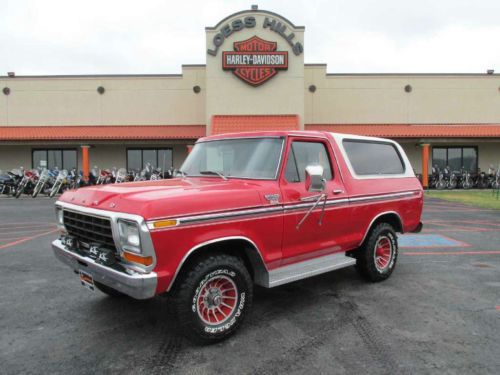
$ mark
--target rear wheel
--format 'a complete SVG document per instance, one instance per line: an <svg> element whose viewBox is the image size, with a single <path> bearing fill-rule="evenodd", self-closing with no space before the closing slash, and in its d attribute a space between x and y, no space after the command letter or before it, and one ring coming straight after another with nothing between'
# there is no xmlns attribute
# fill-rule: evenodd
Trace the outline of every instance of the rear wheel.
<svg viewBox="0 0 500 375"><path fill-rule="evenodd" d="M392 226L387 223L380 223L373 228L358 251L357 256L357 265L356 267L363 277L374 282L385 280L389 277L395 268L398 252L397 236Z"/></svg>
<svg viewBox="0 0 500 375"><path fill-rule="evenodd" d="M252 280L242 260L234 256L222 254L218 255L212 255L198 261L193 268L183 275L174 288L171 297L166 300L182 334L188 337L192 341L204 344L213 343L223 340L234 334L243 321L251 306L253 294L253 287Z"/></svg>

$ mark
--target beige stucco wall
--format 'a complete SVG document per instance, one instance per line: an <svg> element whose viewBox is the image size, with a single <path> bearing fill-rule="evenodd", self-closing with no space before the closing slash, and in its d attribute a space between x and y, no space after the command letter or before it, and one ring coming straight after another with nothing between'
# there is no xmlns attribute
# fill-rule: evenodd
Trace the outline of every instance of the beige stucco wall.
<svg viewBox="0 0 500 375"><path fill-rule="evenodd" d="M421 173L422 169L421 158L421 147L417 146L417 142L413 140L411 141L405 141L397 140L403 148L410 162L415 173Z"/></svg>
<svg viewBox="0 0 500 375"><path fill-rule="evenodd" d="M24 167L27 168L31 168L31 147L27 146L11 145L7 146L3 145L0 145L0 170L5 172L14 168Z"/></svg>
<svg viewBox="0 0 500 375"><path fill-rule="evenodd" d="M500 142L494 142L490 143L478 143L479 163L479 168L483 171L487 172L490 164L494 166L495 169L500 167Z"/></svg>
<svg viewBox="0 0 500 375"><path fill-rule="evenodd" d="M193 86L198 85L203 88L205 79L205 66L183 66L183 75L161 76L129 76L119 77L115 76L99 77L88 76L76 77L20 77L0 79L0 87L9 87L11 91L10 95L0 95L0 126L85 125L152 125L163 124L168 125L205 124L205 89L197 94L193 92ZM96 91L99 86L105 87L105 93L101 95Z"/></svg>
<svg viewBox="0 0 500 375"><path fill-rule="evenodd" d="M287 26L287 35L292 31L295 35L294 42L300 42L304 46L304 28L295 28L288 22L282 18L264 13L258 13L249 11L234 16L223 22L214 29L207 29L206 34L207 48L213 48L213 37L224 25L229 24L235 19L242 19L247 16L253 16L256 20L256 27L248 28L235 32L227 38L219 49L216 56L206 55L207 62L206 71L206 123L210 124L213 115L228 114L297 114L303 124L304 114L304 71L303 66L305 54L295 55L291 47L282 36L268 28L262 27L265 18L275 19ZM231 72L222 69L222 51L234 51L233 43L237 41L243 41L255 35L267 41L277 42L277 51L288 51L288 70L281 70L272 78L258 87L254 87L242 81Z"/></svg>
<svg viewBox="0 0 500 375"><path fill-rule="evenodd" d="M305 102L305 122L309 124L316 123L481 123L500 123L500 75L494 75L389 75L377 74L357 75L326 75L326 65L306 65L304 82ZM318 88L314 93L309 92L308 87L313 84ZM413 87L410 93L405 92L404 87L409 84Z"/></svg>

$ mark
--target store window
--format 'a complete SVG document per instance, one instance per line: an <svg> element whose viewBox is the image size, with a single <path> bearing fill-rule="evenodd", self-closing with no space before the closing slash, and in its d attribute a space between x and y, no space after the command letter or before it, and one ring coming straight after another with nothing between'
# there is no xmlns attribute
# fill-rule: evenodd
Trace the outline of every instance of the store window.
<svg viewBox="0 0 500 375"><path fill-rule="evenodd" d="M77 169L78 166L77 161L77 150L73 149L36 149L32 151L32 168L42 168L53 169L57 168L61 170L63 169L70 170L74 168Z"/></svg>
<svg viewBox="0 0 500 375"><path fill-rule="evenodd" d="M478 158L478 152L477 147L433 147L432 154L432 165L437 167L441 170L448 166L449 166L452 171L459 171L462 167L471 172L477 172Z"/></svg>
<svg viewBox="0 0 500 375"><path fill-rule="evenodd" d="M163 172L169 169L173 166L172 148L156 149L127 149L127 170L132 171L139 172L144 168L149 162L153 168L161 168Z"/></svg>

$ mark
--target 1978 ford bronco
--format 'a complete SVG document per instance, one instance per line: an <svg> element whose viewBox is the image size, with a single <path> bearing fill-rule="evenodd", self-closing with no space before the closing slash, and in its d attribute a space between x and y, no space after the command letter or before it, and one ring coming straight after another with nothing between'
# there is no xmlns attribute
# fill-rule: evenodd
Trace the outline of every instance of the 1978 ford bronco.
<svg viewBox="0 0 500 375"><path fill-rule="evenodd" d="M330 271L354 265L365 278L371 281L381 281L391 276L399 254L396 232L417 232L423 227L420 220L423 203L423 191L402 148L392 140L322 132L293 131L246 133L211 136L198 140L175 179L88 187L65 192L56 203L56 215L61 237L52 243L56 257L78 273L82 284L113 296L129 296L141 300L165 294L164 300L183 332L191 339L205 343L222 340L235 332L252 306L253 284L270 288Z"/></svg>

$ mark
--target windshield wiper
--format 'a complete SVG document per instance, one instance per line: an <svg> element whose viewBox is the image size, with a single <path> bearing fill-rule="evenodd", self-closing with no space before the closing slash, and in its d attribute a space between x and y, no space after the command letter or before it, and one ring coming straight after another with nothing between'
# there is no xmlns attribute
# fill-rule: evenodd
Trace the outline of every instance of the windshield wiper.
<svg viewBox="0 0 500 375"><path fill-rule="evenodd" d="M200 171L199 173L203 175L216 175L220 177L224 180L228 180L228 178L223 174L221 172L209 170L204 170L206 171Z"/></svg>
<svg viewBox="0 0 500 375"><path fill-rule="evenodd" d="M177 169L177 174L181 174L181 176L182 178L187 177L187 173L179 169L178 171ZM176 177L178 176L173 176Z"/></svg>

